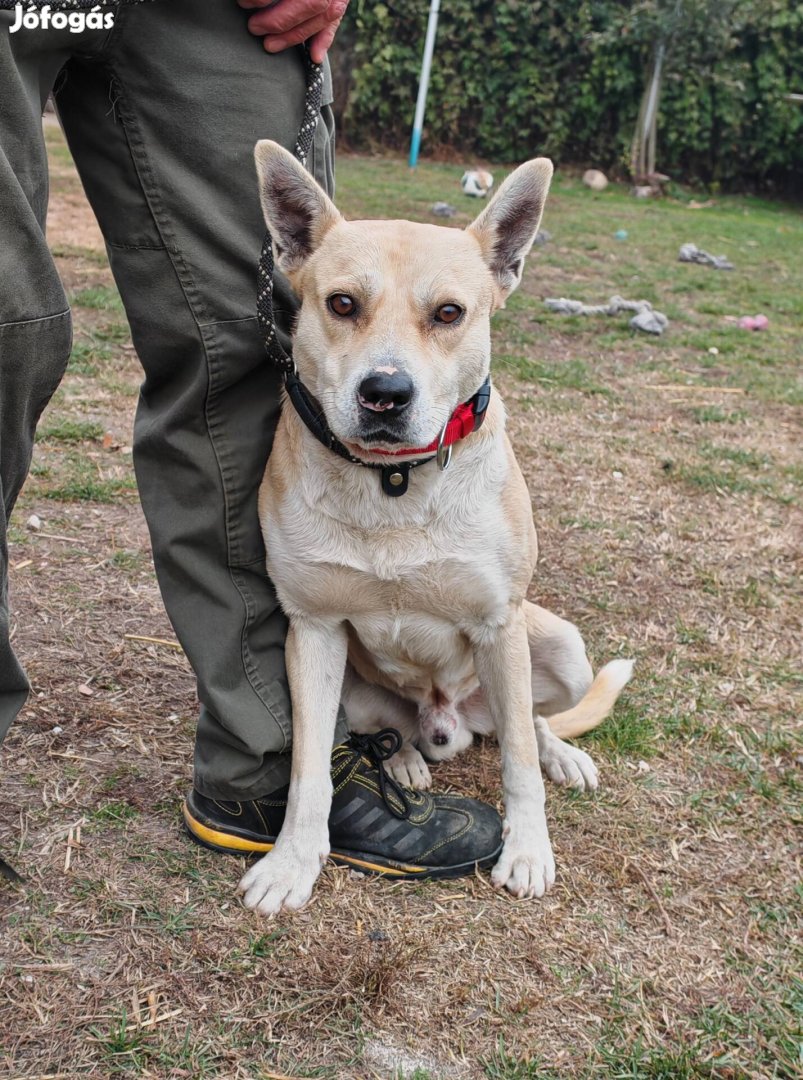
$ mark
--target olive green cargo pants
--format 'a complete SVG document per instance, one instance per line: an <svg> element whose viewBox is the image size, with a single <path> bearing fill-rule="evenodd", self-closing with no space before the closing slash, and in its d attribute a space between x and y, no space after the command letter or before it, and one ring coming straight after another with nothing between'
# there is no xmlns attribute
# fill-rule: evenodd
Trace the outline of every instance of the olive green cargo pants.
<svg viewBox="0 0 803 1080"><path fill-rule="evenodd" d="M10 34L14 12L0 11L0 550L0 740L24 702L29 684L9 642L6 525L30 464L35 423L64 373L71 345L70 309L44 237L48 182L40 113L52 88L76 165L102 231L144 373L134 430L134 464L165 606L197 677L200 711L195 754L195 785L207 797L244 799L262 796L288 780L291 721L283 654L286 625L265 570L255 499L278 416L280 382L267 365L255 316L256 269L263 231L252 152L255 141L268 137L292 148L302 115L306 74L299 49L270 56L246 28L247 14L232 0L160 0L119 9L111 30L23 30ZM324 187L333 187L333 133L330 107L324 106L308 164ZM294 306L289 289L279 281L275 301L285 328Z"/></svg>

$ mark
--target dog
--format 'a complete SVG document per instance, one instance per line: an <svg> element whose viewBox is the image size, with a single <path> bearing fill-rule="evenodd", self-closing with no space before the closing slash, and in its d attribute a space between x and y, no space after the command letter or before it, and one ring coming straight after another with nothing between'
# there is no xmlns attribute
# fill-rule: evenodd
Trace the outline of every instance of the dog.
<svg viewBox="0 0 803 1080"><path fill-rule="evenodd" d="M541 897L555 882L555 865L547 827L541 763L559 780L593 788L597 777L589 756L555 736L538 711L585 694L591 675L575 630L524 600L536 564L537 544L528 492L506 433L503 403L489 383L491 316L518 285L541 218L553 170L548 159L531 160L512 172L476 220L466 230L402 221L348 221L292 155L273 142L261 141L255 151L263 213L274 240L277 263L301 300L293 341L298 376L308 390L307 420L285 400L259 496L259 514L267 551L267 568L289 622L286 658L293 708L292 770L285 822L273 849L249 869L240 883L245 905L265 915L305 905L329 852L330 754L342 690L353 701L369 690L399 712L474 709L490 716L500 745L505 813L503 848L490 878L517 897ZM533 714L533 681L543 669L545 689ZM446 449L446 434L457 417L463 436ZM331 438L324 446L310 427L324 422ZM546 627L550 646L538 648L539 633ZM399 722L389 705L385 723ZM466 428L466 407L477 430Z"/></svg>

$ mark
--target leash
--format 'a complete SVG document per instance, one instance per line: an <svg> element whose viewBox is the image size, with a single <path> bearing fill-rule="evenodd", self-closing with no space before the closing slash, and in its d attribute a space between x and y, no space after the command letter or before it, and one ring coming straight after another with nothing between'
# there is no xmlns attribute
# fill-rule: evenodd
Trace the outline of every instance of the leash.
<svg viewBox="0 0 803 1080"><path fill-rule="evenodd" d="M388 496L399 497L408 491L410 470L435 460L440 470L445 470L450 462L452 444L478 429L483 423L490 399L490 375L486 378L477 393L458 407L444 426L439 437L426 447L396 451L374 451L378 454L396 458L404 455L435 454L430 456L385 464L366 461L352 454L344 444L338 440L325 421L322 407L299 378L293 357L285 351L278 337L273 312L274 263L271 231L266 230L258 267L257 314L268 359L281 375L288 398L307 428L320 443L350 463L379 471L382 490ZM323 65L314 63L305 48L306 88L303 117L294 148L294 156L305 166L312 144L320 112L323 81Z"/></svg>
<svg viewBox="0 0 803 1080"><path fill-rule="evenodd" d="M270 231L266 230L259 261L257 303L257 316L265 341L265 347L268 358L285 378L297 372L292 356L287 354L278 339L273 314L273 282L274 266L272 237ZM294 148L294 155L304 167L312 144L320 110L323 81L323 65L314 63L305 47L304 51L306 66L306 89L303 117Z"/></svg>

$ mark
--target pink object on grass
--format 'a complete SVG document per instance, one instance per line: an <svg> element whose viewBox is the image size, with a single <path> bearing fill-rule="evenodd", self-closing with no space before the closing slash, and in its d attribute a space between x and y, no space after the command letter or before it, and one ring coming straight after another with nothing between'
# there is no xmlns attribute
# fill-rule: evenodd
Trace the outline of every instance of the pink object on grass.
<svg viewBox="0 0 803 1080"><path fill-rule="evenodd" d="M755 316L744 316L739 319L739 325L741 328L753 331L758 331L767 329L769 325L769 321L767 317L761 313Z"/></svg>

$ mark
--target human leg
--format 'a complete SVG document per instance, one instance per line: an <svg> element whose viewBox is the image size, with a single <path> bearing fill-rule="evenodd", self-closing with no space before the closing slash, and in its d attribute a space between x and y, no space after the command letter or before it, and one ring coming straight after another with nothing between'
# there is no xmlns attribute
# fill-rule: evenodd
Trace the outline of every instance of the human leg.
<svg viewBox="0 0 803 1080"><path fill-rule="evenodd" d="M110 258L145 374L135 424L135 463L142 502L151 533L157 574L168 613L197 676L201 710L195 756L195 787L207 797L248 799L262 796L286 782L290 764L279 755L291 742L290 706L284 664L285 621L264 568L264 552L256 511L256 496L278 416L280 382L267 365L254 313L257 264L262 228L252 156L255 140L266 136L292 146L302 116L305 76L299 49L270 57L247 31L244 13L228 0L175 0L120 10L110 44L97 56L73 58L57 102L79 170L108 245ZM310 164L322 182L331 185L331 112L324 110ZM294 298L284 283L277 284L277 307L287 329Z"/></svg>

